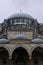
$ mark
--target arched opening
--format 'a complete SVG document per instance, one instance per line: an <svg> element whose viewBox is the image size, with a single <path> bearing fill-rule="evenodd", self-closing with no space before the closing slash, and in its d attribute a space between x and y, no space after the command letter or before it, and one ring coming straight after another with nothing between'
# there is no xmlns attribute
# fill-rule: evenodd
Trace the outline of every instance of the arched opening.
<svg viewBox="0 0 43 65"><path fill-rule="evenodd" d="M29 56L27 52L24 48L20 47L19 47L15 49L12 55L12 59L13 65L29 65Z"/></svg>
<svg viewBox="0 0 43 65"><path fill-rule="evenodd" d="M0 48L0 65L8 65L9 63L9 54L7 50L5 48L1 47Z"/></svg>
<svg viewBox="0 0 43 65"><path fill-rule="evenodd" d="M42 65L43 63L43 48L39 47L38 47L34 49L32 53L32 55L33 65Z"/></svg>

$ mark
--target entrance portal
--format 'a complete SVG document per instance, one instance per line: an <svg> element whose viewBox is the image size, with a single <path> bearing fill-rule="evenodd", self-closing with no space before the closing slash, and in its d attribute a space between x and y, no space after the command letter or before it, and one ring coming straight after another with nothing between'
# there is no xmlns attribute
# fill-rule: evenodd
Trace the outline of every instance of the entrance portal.
<svg viewBox="0 0 43 65"><path fill-rule="evenodd" d="M24 48L20 47L19 47L15 49L12 55L12 59L13 65L29 65L29 57L27 52Z"/></svg>
<svg viewBox="0 0 43 65"><path fill-rule="evenodd" d="M37 49L36 47L32 53L32 55L33 65L43 65L43 48L39 47L37 47Z"/></svg>
<svg viewBox="0 0 43 65"><path fill-rule="evenodd" d="M0 48L0 65L8 65L9 63L9 56L8 52L5 48L1 47Z"/></svg>

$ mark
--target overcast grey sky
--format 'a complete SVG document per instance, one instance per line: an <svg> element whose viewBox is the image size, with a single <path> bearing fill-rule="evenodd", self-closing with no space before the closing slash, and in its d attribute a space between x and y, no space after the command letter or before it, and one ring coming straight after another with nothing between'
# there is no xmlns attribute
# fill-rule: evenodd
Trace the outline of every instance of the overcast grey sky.
<svg viewBox="0 0 43 65"><path fill-rule="evenodd" d="M16 13L20 13L20 9L22 12L23 13L27 13L32 16L40 22L42 23L43 21L43 0L0 0L0 22L3 22L4 19L6 19L11 15Z"/></svg>

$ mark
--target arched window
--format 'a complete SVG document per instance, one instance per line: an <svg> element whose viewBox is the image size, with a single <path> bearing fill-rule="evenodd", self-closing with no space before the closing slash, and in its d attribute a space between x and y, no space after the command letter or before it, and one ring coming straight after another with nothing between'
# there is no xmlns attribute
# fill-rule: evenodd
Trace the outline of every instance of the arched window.
<svg viewBox="0 0 43 65"><path fill-rule="evenodd" d="M10 21L10 25L12 25L12 18Z"/></svg>
<svg viewBox="0 0 43 65"><path fill-rule="evenodd" d="M29 18L29 24L30 26L32 22Z"/></svg>

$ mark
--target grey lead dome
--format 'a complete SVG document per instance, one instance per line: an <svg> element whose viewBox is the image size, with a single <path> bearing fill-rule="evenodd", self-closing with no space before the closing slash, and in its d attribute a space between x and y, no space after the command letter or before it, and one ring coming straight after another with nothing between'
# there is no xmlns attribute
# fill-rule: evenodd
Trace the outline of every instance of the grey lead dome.
<svg viewBox="0 0 43 65"><path fill-rule="evenodd" d="M18 17L22 17L31 19L35 19L33 17L25 13L16 13L16 14L9 16L8 19L9 19L17 17L18 19Z"/></svg>
<svg viewBox="0 0 43 65"><path fill-rule="evenodd" d="M18 34L14 36L13 39L26 39L28 38L24 35L22 34Z"/></svg>
<svg viewBox="0 0 43 65"><path fill-rule="evenodd" d="M0 43L4 43L2 44L6 43L4 44L9 43L9 42L10 41L4 38L2 38L1 40L0 38Z"/></svg>
<svg viewBox="0 0 43 65"><path fill-rule="evenodd" d="M43 43L43 39L37 38L36 38L31 41L34 43Z"/></svg>

